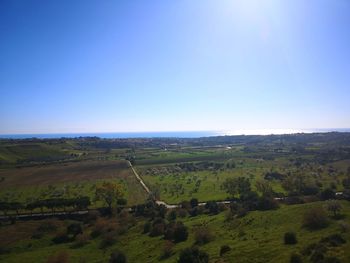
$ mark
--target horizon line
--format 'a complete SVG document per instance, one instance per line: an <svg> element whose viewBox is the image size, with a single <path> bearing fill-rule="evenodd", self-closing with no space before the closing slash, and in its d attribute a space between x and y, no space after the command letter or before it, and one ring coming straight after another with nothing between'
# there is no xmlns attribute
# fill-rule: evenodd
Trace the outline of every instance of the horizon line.
<svg viewBox="0 0 350 263"><path fill-rule="evenodd" d="M224 136L257 135L282 135L303 134L320 133L343 132L350 132L350 128L309 128L305 129L248 129L226 130L200 130L162 131L139 131L100 132L59 132L55 133L51 132L47 133L0 133L0 139L18 139L39 138L43 139L66 138L89 137L100 137L98 135L114 135L112 134L119 135L133 135L131 134L139 135L146 134L150 135L154 134L155 136L145 136L148 138L161 137L165 138L166 136L156 136L155 134L162 134L177 133L181 134L190 133L209 133L201 135L199 134L193 137L205 137ZM132 137L107 137L110 138L142 138L142 136ZM186 136L180 136L181 138L186 138ZM180 137L178 136L168 136L169 137ZM18 136L20 138L10 138ZM50 137L42 137L46 135ZM56 135L58 137L51 137ZM63 136L67 134L67 137ZM91 135L89 136L83 136L85 135Z"/></svg>

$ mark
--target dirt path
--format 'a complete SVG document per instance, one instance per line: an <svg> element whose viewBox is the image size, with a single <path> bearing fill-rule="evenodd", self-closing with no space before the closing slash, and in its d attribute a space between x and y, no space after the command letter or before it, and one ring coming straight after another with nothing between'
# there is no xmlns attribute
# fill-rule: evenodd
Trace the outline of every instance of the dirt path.
<svg viewBox="0 0 350 263"><path fill-rule="evenodd" d="M144 189L148 194L151 194L151 192L147 185L146 185L142 179L136 171L130 162L131 161L128 161L129 165L133 172L135 176L140 183ZM169 204L164 201L160 200L155 200L155 202L159 205L163 205L167 208L170 209L180 207L180 204ZM226 200L224 201L219 201L216 203L228 204L231 202ZM206 202L202 202L197 204L200 206L204 206L206 203Z"/></svg>

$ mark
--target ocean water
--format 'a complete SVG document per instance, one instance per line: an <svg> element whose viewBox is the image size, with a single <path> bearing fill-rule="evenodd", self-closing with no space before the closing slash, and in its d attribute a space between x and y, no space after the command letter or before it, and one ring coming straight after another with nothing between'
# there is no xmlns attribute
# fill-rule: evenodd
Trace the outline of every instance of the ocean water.
<svg viewBox="0 0 350 263"><path fill-rule="evenodd" d="M194 138L215 136L232 135L258 135L281 134L309 133L330 132L350 132L350 128L331 128L327 129L271 129L239 130L217 131L180 131L158 132L133 132L89 133L60 133L38 134L0 134L0 138L20 139L33 138L45 139L56 138L96 137L105 138L109 139L114 138L165 138L169 137L176 138Z"/></svg>
<svg viewBox="0 0 350 263"><path fill-rule="evenodd" d="M89 137L97 137L110 139L115 138L165 138L169 137L178 138L197 138L202 137L217 136L222 134L220 132L208 131L171 131L167 132L118 132L112 133L114 132L108 133L62 133L40 134L0 134L0 138L22 139L29 138L38 138L42 139L59 138L66 138Z"/></svg>

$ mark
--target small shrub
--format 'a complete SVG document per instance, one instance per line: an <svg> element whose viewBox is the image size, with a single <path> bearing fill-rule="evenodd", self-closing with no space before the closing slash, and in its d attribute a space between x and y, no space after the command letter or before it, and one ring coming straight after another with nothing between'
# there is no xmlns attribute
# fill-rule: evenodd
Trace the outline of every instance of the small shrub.
<svg viewBox="0 0 350 263"><path fill-rule="evenodd" d="M47 259L46 263L68 263L69 261L69 255L66 251L62 251L57 253L53 255L52 255Z"/></svg>
<svg viewBox="0 0 350 263"><path fill-rule="evenodd" d="M221 245L220 252L220 256L221 256L230 251L232 249L227 245L223 245L222 247Z"/></svg>
<svg viewBox="0 0 350 263"><path fill-rule="evenodd" d="M317 243L314 243L308 246L304 249L302 253L305 255L310 256L310 261L316 263L321 262L324 260L324 256L325 254L328 250L327 246L323 243L319 243L321 242Z"/></svg>
<svg viewBox="0 0 350 263"><path fill-rule="evenodd" d="M66 232L67 231L62 231L58 233L53 237L52 241L56 244L58 244L68 242L70 241L69 237Z"/></svg>
<svg viewBox="0 0 350 263"><path fill-rule="evenodd" d="M169 222L170 221L176 220L177 214L175 210L171 210L168 214L167 219L168 217Z"/></svg>
<svg viewBox="0 0 350 263"><path fill-rule="evenodd" d="M227 205L223 203L219 203L218 206L219 212L222 212L228 209Z"/></svg>
<svg viewBox="0 0 350 263"><path fill-rule="evenodd" d="M303 198L296 196L289 196L291 197L286 197L284 200L284 202L288 205L302 204L305 203L303 199Z"/></svg>
<svg viewBox="0 0 350 263"><path fill-rule="evenodd" d="M238 233L238 237L242 237L246 235L247 234L243 231L245 230L240 229Z"/></svg>
<svg viewBox="0 0 350 263"><path fill-rule="evenodd" d="M202 226L204 227L200 227L195 230L195 243L198 245L202 245L208 243L214 239L214 236L211 231L208 227Z"/></svg>
<svg viewBox="0 0 350 263"><path fill-rule="evenodd" d="M202 214L203 214L203 213L205 209L203 206L198 206L194 207L194 208L189 211L191 212L189 212L192 217Z"/></svg>
<svg viewBox="0 0 350 263"><path fill-rule="evenodd" d="M82 234L78 234L75 239L75 242L73 246L74 248L78 248L83 246L87 244L89 241L89 236L87 234L81 233Z"/></svg>
<svg viewBox="0 0 350 263"><path fill-rule="evenodd" d="M57 230L58 226L58 224L56 222L52 221L45 221L40 224L40 225L37 229L38 231L47 233L52 232Z"/></svg>
<svg viewBox="0 0 350 263"><path fill-rule="evenodd" d="M179 217L181 218L185 218L187 215L188 214L186 209L179 209L178 212L177 211Z"/></svg>
<svg viewBox="0 0 350 263"><path fill-rule="evenodd" d="M149 235L152 237L163 235L165 231L165 227L164 223L158 223L153 225Z"/></svg>
<svg viewBox="0 0 350 263"><path fill-rule="evenodd" d="M174 243L170 241L166 240L163 246L161 257L163 259L170 257L173 253L173 251Z"/></svg>
<svg viewBox="0 0 350 263"><path fill-rule="evenodd" d="M290 262L291 263L302 263L302 258L300 254L294 253L292 255L291 253Z"/></svg>
<svg viewBox="0 0 350 263"><path fill-rule="evenodd" d="M117 221L112 221L112 222L105 219L99 218L93 228L91 233L91 237L94 238L106 233L116 231L119 227L119 225Z"/></svg>
<svg viewBox="0 0 350 263"><path fill-rule="evenodd" d="M278 203L275 199L270 197L263 196L259 198L257 208L259 210L270 210L277 209L279 207Z"/></svg>
<svg viewBox="0 0 350 263"><path fill-rule="evenodd" d="M343 221L339 222L339 227L341 232L344 233L349 231L350 227L350 226L347 222Z"/></svg>
<svg viewBox="0 0 350 263"><path fill-rule="evenodd" d="M98 218L92 230L91 235L92 238L95 238L99 236L104 232L107 227L108 223L107 220L100 218Z"/></svg>
<svg viewBox="0 0 350 263"><path fill-rule="evenodd" d="M325 263L341 263L341 262L337 257L331 256L329 257L325 257L324 261L322 262Z"/></svg>
<svg viewBox="0 0 350 263"><path fill-rule="evenodd" d="M320 240L322 241L319 242L324 243L332 247L337 247L347 242L346 241L340 234L334 234L329 236L328 236Z"/></svg>
<svg viewBox="0 0 350 263"><path fill-rule="evenodd" d="M293 232L286 232L284 235L284 244L295 244L297 243L296 234Z"/></svg>
<svg viewBox="0 0 350 263"><path fill-rule="evenodd" d="M188 201L182 201L180 205L181 205L181 208L187 210L191 209L191 207L192 207L190 202Z"/></svg>
<svg viewBox="0 0 350 263"><path fill-rule="evenodd" d="M174 233L176 225L177 224L173 221L172 221L167 225L164 235L164 239L169 240L173 240L174 238Z"/></svg>
<svg viewBox="0 0 350 263"><path fill-rule="evenodd" d="M230 210L227 216L228 221L229 220L232 219L236 217L239 218L243 217L248 214L248 210L240 204L235 203L231 203L230 206Z"/></svg>
<svg viewBox="0 0 350 263"><path fill-rule="evenodd" d="M321 199L325 200L334 199L335 197L335 192L334 190L330 188L327 188L320 193Z"/></svg>
<svg viewBox="0 0 350 263"><path fill-rule="evenodd" d="M181 242L187 240L188 236L188 231L186 226L181 222L177 222L174 231L174 242L176 243Z"/></svg>
<svg viewBox="0 0 350 263"><path fill-rule="evenodd" d="M34 231L31 237L33 239L41 239L44 235L44 233L36 230L35 233Z"/></svg>
<svg viewBox="0 0 350 263"><path fill-rule="evenodd" d="M105 234L104 234L101 241L100 246L101 249L111 246L117 242L117 234L114 232L109 232Z"/></svg>
<svg viewBox="0 0 350 263"><path fill-rule="evenodd" d="M200 250L196 247L191 247L193 248L187 248L181 251L179 256L178 263L208 263L209 261L209 255L205 252Z"/></svg>
<svg viewBox="0 0 350 263"><path fill-rule="evenodd" d="M127 203L127 199L123 198L119 198L118 200L117 198L117 205L121 206L125 206Z"/></svg>
<svg viewBox="0 0 350 263"><path fill-rule="evenodd" d="M214 201L208 201L205 205L205 207L208 211L209 214L215 215L219 213L219 208L218 204Z"/></svg>
<svg viewBox="0 0 350 263"><path fill-rule="evenodd" d="M194 198L193 197L190 201L191 207L193 208L198 206L198 199Z"/></svg>
<svg viewBox="0 0 350 263"><path fill-rule="evenodd" d="M315 207L308 210L304 213L303 220L303 226L313 230L319 229L327 227L329 223L328 220L327 216L325 212L322 208Z"/></svg>
<svg viewBox="0 0 350 263"><path fill-rule="evenodd" d="M77 235L82 233L82 229L81 224L77 223L74 223L70 224L67 228L67 233L68 235L72 235L75 238Z"/></svg>
<svg viewBox="0 0 350 263"><path fill-rule="evenodd" d="M0 255L6 254L11 252L11 250L9 248L5 247L0 247Z"/></svg>
<svg viewBox="0 0 350 263"><path fill-rule="evenodd" d="M118 218L119 222L123 225L127 225L132 226L136 224L136 220L135 217L130 214L130 212L125 209L123 209L118 216Z"/></svg>
<svg viewBox="0 0 350 263"><path fill-rule="evenodd" d="M151 227L151 223L149 221L145 222L145 223L143 227L143 233L145 234L150 232Z"/></svg>
<svg viewBox="0 0 350 263"><path fill-rule="evenodd" d="M110 263L127 263L127 259L124 253L118 250L114 252L113 252L110 257L109 262Z"/></svg>
<svg viewBox="0 0 350 263"><path fill-rule="evenodd" d="M330 200L328 201L327 202L327 210L332 213L334 218L338 218L340 214L341 208L342 208L340 203L336 200Z"/></svg>
<svg viewBox="0 0 350 263"><path fill-rule="evenodd" d="M100 214L98 211L94 210L90 211L89 211L86 218L87 218L87 222L90 222L91 223L95 221L99 218Z"/></svg>

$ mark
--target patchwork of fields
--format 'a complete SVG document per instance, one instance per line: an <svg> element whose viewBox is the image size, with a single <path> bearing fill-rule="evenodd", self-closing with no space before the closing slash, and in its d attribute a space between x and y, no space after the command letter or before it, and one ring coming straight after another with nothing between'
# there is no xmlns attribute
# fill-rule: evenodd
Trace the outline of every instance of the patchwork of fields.
<svg viewBox="0 0 350 263"><path fill-rule="evenodd" d="M179 260L185 252L196 256L196 245L209 263L246 262L289 262L294 255L299 261L292 262L329 263L350 262L350 134L325 134L278 136L242 136L189 139L139 139L111 140L95 138L85 138L48 140L0 141L0 204L2 215L0 222L0 262L79 262L108 263L114 252L127 256L129 262L188 262ZM60 217L48 213L34 219L26 220L15 218L17 213L46 212L55 211L69 211ZM153 193L149 197L134 175L130 163ZM79 215L69 212L79 210L79 204L88 198L92 202L83 206L84 214ZM164 201L169 204L181 204L170 209L157 204L154 199ZM286 242L286 233L294 238L292 244ZM131 209L122 209L126 198ZM209 202L229 199L235 202ZM119 190L124 193L122 199Z"/></svg>
<svg viewBox="0 0 350 263"><path fill-rule="evenodd" d="M0 184L0 198L6 197L18 201L22 201L39 196L46 197L53 195L59 197L67 197L79 195L89 196L93 201L95 192L96 185L100 184L105 181L115 181L120 182L124 185L126 196L129 205L142 203L146 200L147 195L138 182L126 161L79 161L59 164L52 164L28 167L6 169L0 170L0 177L2 181Z"/></svg>

